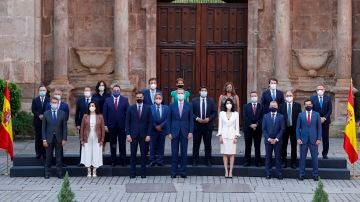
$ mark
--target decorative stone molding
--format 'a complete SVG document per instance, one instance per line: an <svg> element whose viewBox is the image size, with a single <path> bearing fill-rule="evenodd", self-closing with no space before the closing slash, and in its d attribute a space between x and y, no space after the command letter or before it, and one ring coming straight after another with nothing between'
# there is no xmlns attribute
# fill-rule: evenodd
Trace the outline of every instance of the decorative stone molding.
<svg viewBox="0 0 360 202"><path fill-rule="evenodd" d="M329 63L333 55L333 51L331 50L317 49L296 49L298 50L293 50L293 53L296 57L300 66L304 69L308 71L308 76L312 77L316 77L317 75L317 71L318 71L322 68L327 66Z"/></svg>
<svg viewBox="0 0 360 202"><path fill-rule="evenodd" d="M108 60L109 56L113 55L112 54L112 48L108 47L78 47L73 49L75 50L75 51L79 57L80 62L83 66L88 68L92 74L100 73L104 73L101 70Z"/></svg>

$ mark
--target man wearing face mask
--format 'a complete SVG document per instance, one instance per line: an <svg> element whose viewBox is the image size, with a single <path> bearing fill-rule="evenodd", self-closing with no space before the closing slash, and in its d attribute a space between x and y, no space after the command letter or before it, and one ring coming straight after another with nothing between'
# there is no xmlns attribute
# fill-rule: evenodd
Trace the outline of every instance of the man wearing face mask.
<svg viewBox="0 0 360 202"><path fill-rule="evenodd" d="M300 146L300 150L299 173L299 180L303 180L305 176L305 170L306 158L308 150L310 150L312 161L312 166L313 168L312 173L314 181L318 181L318 146L321 142L322 135L321 122L321 118L319 113L313 110L313 105L311 100L304 100L305 111L300 113L297 121L296 130L296 137L297 141Z"/></svg>
<svg viewBox="0 0 360 202"><path fill-rule="evenodd" d="M324 95L325 91L325 87L323 85L319 85L316 90L317 94L318 95L311 96L310 100L313 104L313 110L319 113L320 115L321 122L322 128L322 134L323 148L322 153L323 159L328 159L329 143L329 127L331 122L332 106L332 100L330 96Z"/></svg>
<svg viewBox="0 0 360 202"><path fill-rule="evenodd" d="M296 168L297 156L297 148L296 131L296 127L297 119L300 112L301 114L301 105L293 100L293 93L290 91L286 91L285 96L285 98L286 102L280 105L280 113L283 114L285 121L286 128L285 132L283 136L282 155L282 158L283 168L287 168L287 147L289 139L290 137L291 149L291 168L295 169Z"/></svg>
<svg viewBox="0 0 360 202"><path fill-rule="evenodd" d="M149 88L143 90L144 98L144 104L148 105L152 105L155 104L155 94L157 93L161 93L161 90L159 89L157 89L157 82L156 78L150 78L148 82L149 84ZM163 102L162 104L164 104Z"/></svg>
<svg viewBox="0 0 360 202"><path fill-rule="evenodd" d="M283 92L277 89L277 85L278 83L277 79L273 78L270 78L269 81L269 88L262 93L261 102L261 103L264 107L264 114L268 113L269 111L269 105L271 101L276 101L280 106L283 102L284 104L284 96Z"/></svg>
<svg viewBox="0 0 360 202"><path fill-rule="evenodd" d="M150 166L152 167L156 165L161 166L165 165L164 164L163 160L165 143L165 136L169 133L168 130L168 118L169 108L167 105L163 105L162 103L163 101L163 97L161 93L156 93L155 96L155 105L151 105L151 119L150 142L150 162L151 160Z"/></svg>
<svg viewBox="0 0 360 202"><path fill-rule="evenodd" d="M61 179L63 178L62 168L63 152L63 147L66 143L67 139L67 123L66 114L64 111L60 110L58 105L60 100L56 97L52 97L50 104L50 110L45 112L42 121L42 135L43 145L46 149L46 153L45 174L45 179L48 179L50 176L50 170L54 149L55 148L56 163L57 173L57 177Z"/></svg>
<svg viewBox="0 0 360 202"><path fill-rule="evenodd" d="M131 105L127 110L126 119L126 132L127 140L130 144L131 152L131 171L130 178L136 178L136 158L138 147L140 147L141 159L140 163L141 165L141 178L146 178L146 156L147 148L146 150L147 145L145 143L150 141L150 133L151 123L150 121L151 117L150 106L143 103L144 97L143 92L136 92L136 104Z"/></svg>
<svg viewBox="0 0 360 202"><path fill-rule="evenodd" d="M119 144L119 149L121 164L122 166L126 166L126 137L125 128L126 114L129 104L128 98L124 96L120 95L120 85L115 84L112 89L112 96L107 98L106 99L103 108L103 114L105 126L105 132L109 132L110 142L111 159L111 163L113 167L117 164L116 154L117 144Z"/></svg>
<svg viewBox="0 0 360 202"><path fill-rule="evenodd" d="M34 116L33 119L33 124L35 131L35 147L36 157L37 159L41 159L41 158L45 160L45 155L46 153L42 143L42 136L41 132L42 128L42 123L43 115L45 111L47 105L50 101L50 99L46 96L47 90L45 86L44 85L40 85L38 89L39 96L35 97L32 101L31 109Z"/></svg>
<svg viewBox="0 0 360 202"><path fill-rule="evenodd" d="M95 102L95 100L91 93L91 88L89 87L85 87L84 89L83 96L78 99L76 103L75 123L77 129L80 135L80 128L83 117L88 111L88 106L90 102ZM80 157L81 155L81 148L83 148L80 145ZM83 164L79 164L79 166L83 166ZM79 144L81 145L81 143Z"/></svg>
<svg viewBox="0 0 360 202"><path fill-rule="evenodd" d="M201 141L203 138L205 149L205 162L208 167L212 165L211 159L212 161L212 154L211 156L212 148L211 144L213 125L213 121L216 117L216 112L214 99L210 97L209 98L206 86L202 86L199 92L200 96L192 99L192 103L195 123L194 128L193 152L193 166L197 166L199 162L199 152Z"/></svg>
<svg viewBox="0 0 360 202"><path fill-rule="evenodd" d="M244 166L247 167L251 165L251 152L252 142L254 142L255 154L255 163L256 167L261 166L260 149L261 140L262 136L262 130L261 132L262 126L263 111L263 107L258 101L258 96L256 91L252 91L250 94L250 102L244 105L243 111L244 123L243 132L244 130L245 146L245 153Z"/></svg>
<svg viewBox="0 0 360 202"><path fill-rule="evenodd" d="M283 179L282 175L281 158L282 137L285 130L285 123L283 115L277 112L278 110L278 105L276 101L271 101L269 108L270 112L264 115L262 125L262 131L264 138L265 148L266 152L265 163L265 167L266 179L271 179L272 161L272 156L273 152L275 153L276 173L278 179Z"/></svg>
<svg viewBox="0 0 360 202"><path fill-rule="evenodd" d="M180 175L182 178L186 178L187 160L188 140L192 138L194 125L193 118L193 111L192 104L185 101L185 93L184 89L177 89L177 97L178 101L176 101L170 105L168 118L169 132L168 137L171 141L172 164L171 169L171 178L176 178L177 173L178 175L179 145L181 148L181 160Z"/></svg>
<svg viewBox="0 0 360 202"><path fill-rule="evenodd" d="M177 82L176 85L178 89L185 89L184 87L185 83L184 85L184 80L183 78L179 78L175 81ZM170 95L171 99L171 103L176 102L178 100L177 97L177 90L172 90L174 91L171 91ZM185 92L184 95L184 101L189 101L190 93L189 91L183 91Z"/></svg>

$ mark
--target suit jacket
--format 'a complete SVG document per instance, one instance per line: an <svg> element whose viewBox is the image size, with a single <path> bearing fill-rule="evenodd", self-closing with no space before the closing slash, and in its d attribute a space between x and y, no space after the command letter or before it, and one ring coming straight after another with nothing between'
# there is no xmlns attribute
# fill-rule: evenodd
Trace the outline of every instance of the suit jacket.
<svg viewBox="0 0 360 202"><path fill-rule="evenodd" d="M292 126L291 128L295 129L296 127L297 120L299 113L303 112L302 111L301 106L302 105L296 102L293 102L292 107ZM284 103L280 105L279 110L280 113L283 114L285 122L285 126L287 126L288 118L287 111L287 107L288 103L286 102L284 102Z"/></svg>
<svg viewBox="0 0 360 202"><path fill-rule="evenodd" d="M69 108L68 104L62 101L61 100L60 105L58 109L64 112L65 112L66 116L66 120L70 119L69 118ZM47 110L51 110L51 108L50 101L47 105L46 110L47 112Z"/></svg>
<svg viewBox="0 0 360 202"><path fill-rule="evenodd" d="M143 103L149 105L153 105L155 101L155 99L153 103L151 99L150 89L144 89L143 92L144 96L144 100ZM156 93L160 93L159 92L161 93L161 90L157 89L156 88ZM165 104L164 100L166 99L163 99L162 104Z"/></svg>
<svg viewBox="0 0 360 202"><path fill-rule="evenodd" d="M280 142L282 141L282 137L285 130L285 123L283 115L281 113L277 113L275 119L275 123L274 123L270 112L266 114L265 114L263 118L262 127L262 131L264 138L264 140L265 144L269 144L268 139L269 138L275 139L276 137Z"/></svg>
<svg viewBox="0 0 360 202"><path fill-rule="evenodd" d="M305 112L300 113L297 121L296 132L296 137L298 141L299 139L305 144L309 142L312 144L315 144L317 140L321 140L322 138L322 128L321 124L320 115L317 111L312 111L310 125L307 122L307 113Z"/></svg>
<svg viewBox="0 0 360 202"><path fill-rule="evenodd" d="M52 114L52 110L49 110L44 113L44 116L42 122L42 139L47 141L48 143L52 143L54 136L59 143L63 140L67 140L67 124L66 113L61 110L57 110L57 119L55 120L53 119Z"/></svg>
<svg viewBox="0 0 360 202"><path fill-rule="evenodd" d="M155 128L158 125L160 125L162 129L162 130L161 134L166 135L169 133L168 126L168 119L169 107L166 105L161 105L161 119L157 114L157 106L155 105L151 105L150 110L151 108L151 126L150 135L153 136L159 133Z"/></svg>
<svg viewBox="0 0 360 202"><path fill-rule="evenodd" d="M323 96L323 104L321 108L320 105L319 100L317 95L313 95L315 96L311 96L311 98L310 98L313 104L313 111L315 111L319 113L320 115L320 117L325 117L326 119L326 121L322 124L329 124L331 123L332 105L331 97L326 95Z"/></svg>
<svg viewBox="0 0 360 202"><path fill-rule="evenodd" d="M140 118L138 115L137 106L137 104L133 104L127 109L126 120L126 128L125 126L126 135L130 135L133 139L139 136L142 137L148 136L150 133L151 123L150 118L151 120L151 113L149 105L147 105L143 104Z"/></svg>
<svg viewBox="0 0 360 202"><path fill-rule="evenodd" d="M76 126L80 126L81 125L83 116L88 112L88 105L86 103L86 98L84 97L82 97L78 99L76 105L75 122ZM96 101L94 97L92 96L90 100L91 101Z"/></svg>
<svg viewBox="0 0 360 202"><path fill-rule="evenodd" d="M264 114L268 113L269 111L269 105L271 101L273 101L271 94L271 92L269 88L262 93L261 102L262 106L263 104L264 110ZM278 105L284 103L284 96L282 91L278 90L276 90L276 97L275 101L277 101Z"/></svg>
<svg viewBox="0 0 360 202"><path fill-rule="evenodd" d="M96 102L97 104L98 109L99 107L99 112L102 114L104 103L106 99L107 98L112 96L109 93L105 92L104 91L103 95L101 95L98 93L97 93L92 96Z"/></svg>
<svg viewBox="0 0 360 202"><path fill-rule="evenodd" d="M262 127L263 111L263 106L259 103L257 103L256 108L255 115L253 112L252 103L248 103L244 105L243 110L243 117L244 123L243 127L244 133L248 133L253 132L255 131L251 128L250 127L251 124L257 124L256 132L261 132Z"/></svg>
<svg viewBox="0 0 360 202"><path fill-rule="evenodd" d="M182 115L180 115L178 104L178 101L175 101L175 102L171 104L169 108L168 121L169 132L171 133L173 138L176 138L179 134L180 130L182 134L183 135L187 137L188 133L193 133L194 125L192 104L188 102L184 101L183 106Z"/></svg>
<svg viewBox="0 0 360 202"><path fill-rule="evenodd" d="M213 128L213 122L216 117L217 113L217 111L215 107L215 103L213 99L209 97L207 97L206 100L206 117L204 118L209 118L210 122L206 125L209 127L207 128L212 130ZM197 97L196 97L192 99L193 113L194 120L195 122L195 127L203 124L198 123L196 120L197 117L201 118L201 113L200 109L201 99L203 98Z"/></svg>
<svg viewBox="0 0 360 202"><path fill-rule="evenodd" d="M113 96L106 98L103 108L103 114L105 125L106 126L110 129L117 128L115 127L120 127L121 129L125 129L126 114L129 106L129 102L127 97L121 96L118 97L118 106L117 110L115 107L114 98Z"/></svg>
<svg viewBox="0 0 360 202"><path fill-rule="evenodd" d="M90 132L90 115L86 114L85 114L82 120L80 131L80 141L84 143L87 143ZM99 144L101 142L104 142L105 136L105 131L104 122L103 118L101 114L97 114L99 115L96 115L96 121L95 130L98 140Z"/></svg>
<svg viewBox="0 0 360 202"><path fill-rule="evenodd" d="M33 119L33 123L34 127L41 127L42 121L39 117L39 115L43 115L46 110L46 107L47 105L50 101L49 97L46 96L45 95L43 105L41 102L40 96L36 96L32 101L31 109L34 116Z"/></svg>

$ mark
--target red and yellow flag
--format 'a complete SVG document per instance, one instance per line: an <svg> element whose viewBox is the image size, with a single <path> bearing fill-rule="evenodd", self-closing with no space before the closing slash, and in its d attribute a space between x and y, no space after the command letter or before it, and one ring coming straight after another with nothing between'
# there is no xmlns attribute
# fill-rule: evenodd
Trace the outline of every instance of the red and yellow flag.
<svg viewBox="0 0 360 202"><path fill-rule="evenodd" d="M1 120L0 131L0 148L6 150L12 159L13 159L14 154L13 145L12 123L11 113L10 98L10 92L8 87L8 83L6 83L4 94L3 108Z"/></svg>
<svg viewBox="0 0 360 202"><path fill-rule="evenodd" d="M347 117L345 125L344 136L344 140L343 147L348 156L350 163L353 164L358 160L357 143L356 132L356 128L354 110L354 100L352 90L352 85L350 85L350 88L348 96L347 113Z"/></svg>

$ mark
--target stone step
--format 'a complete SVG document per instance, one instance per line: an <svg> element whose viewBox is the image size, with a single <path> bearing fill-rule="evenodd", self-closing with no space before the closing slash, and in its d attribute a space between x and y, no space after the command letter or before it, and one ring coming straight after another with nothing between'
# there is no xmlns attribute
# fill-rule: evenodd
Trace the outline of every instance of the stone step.
<svg viewBox="0 0 360 202"><path fill-rule="evenodd" d="M15 166L10 169L10 177L44 177L44 166ZM224 170L223 166L219 165L213 165L212 167L202 166L188 166L187 172L188 176L224 176ZM323 179L350 179L350 171L347 169L321 168L319 170L319 176ZM259 177L265 177L264 167L252 167L234 166L233 172L234 176ZM130 166L125 167L117 166L114 167L106 165L99 168L97 172L99 176L129 176L130 172ZM161 167L153 167L147 168L147 176L169 176L171 169L169 165ZM70 176L75 177L82 176L86 176L87 172L86 167L68 166L62 169L68 172ZM298 169L285 168L282 173L284 178L297 178L299 174L298 173ZM306 168L306 178L311 178L311 168ZM52 166L51 170L51 174L54 178L56 175L56 168ZM140 172L140 168L138 166L136 171Z"/></svg>
<svg viewBox="0 0 360 202"><path fill-rule="evenodd" d="M13 166L43 166L43 161L36 159L34 155L24 154L19 154L14 157ZM344 158L340 158L330 157L329 159L325 159L319 158L319 168L334 168L347 169L347 160ZM65 155L64 159L64 163L68 165L75 165L79 164L80 160L79 156L70 154L69 155ZM213 165L223 165L222 155L214 155L212 159ZM244 160L244 156L237 156L235 159L235 165L243 165ZM110 165L110 155L104 155L103 161L104 165ZM171 156L166 155L164 158L164 164L171 164ZM306 161L306 167L312 168L310 157ZM199 165L204 165L205 161L205 157L200 157ZM188 156L188 164L192 166L192 156ZM254 165L254 157L252 160L252 165ZM129 157L127 157L127 161L129 164ZM55 164L55 157L53 160L53 164ZM262 158L263 163L265 162L263 156ZM290 161L288 158L288 166Z"/></svg>

